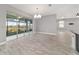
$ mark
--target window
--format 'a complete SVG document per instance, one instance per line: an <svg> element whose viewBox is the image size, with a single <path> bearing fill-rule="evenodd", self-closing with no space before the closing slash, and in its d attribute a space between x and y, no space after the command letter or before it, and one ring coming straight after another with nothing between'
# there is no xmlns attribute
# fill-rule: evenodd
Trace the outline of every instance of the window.
<svg viewBox="0 0 79 59"><path fill-rule="evenodd" d="M59 21L59 28L64 28L64 21Z"/></svg>
<svg viewBox="0 0 79 59"><path fill-rule="evenodd" d="M19 17L14 15L8 14L7 15L6 19L7 17L6 27L7 25L6 36L10 36L23 33L31 32L32 30L32 21L33 20L29 19L24 18L26 17L18 18Z"/></svg>

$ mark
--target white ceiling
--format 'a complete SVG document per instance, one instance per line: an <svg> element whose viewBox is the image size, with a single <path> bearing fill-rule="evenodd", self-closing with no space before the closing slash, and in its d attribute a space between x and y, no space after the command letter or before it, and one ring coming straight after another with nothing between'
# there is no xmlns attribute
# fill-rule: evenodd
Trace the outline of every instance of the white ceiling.
<svg viewBox="0 0 79 59"><path fill-rule="evenodd" d="M50 6L49 8L48 4L12 4L10 5L25 12L28 13L33 16L34 14L38 13L42 14L42 16L54 14L56 14L58 19L65 17L63 18L69 18L76 17L76 13L79 12L79 5L75 4L52 4L51 8ZM38 10L35 9L38 8Z"/></svg>

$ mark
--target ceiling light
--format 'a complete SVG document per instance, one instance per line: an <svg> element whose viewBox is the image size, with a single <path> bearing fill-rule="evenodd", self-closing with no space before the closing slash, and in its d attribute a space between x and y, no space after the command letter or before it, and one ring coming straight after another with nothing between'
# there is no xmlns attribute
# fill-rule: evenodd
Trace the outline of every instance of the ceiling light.
<svg viewBox="0 0 79 59"><path fill-rule="evenodd" d="M41 18L43 16L39 14L36 15L35 13L34 18Z"/></svg>
<svg viewBox="0 0 79 59"><path fill-rule="evenodd" d="M35 18L38 16L35 14L34 17Z"/></svg>
<svg viewBox="0 0 79 59"><path fill-rule="evenodd" d="M39 18L43 17L39 14L38 17Z"/></svg>
<svg viewBox="0 0 79 59"><path fill-rule="evenodd" d="M40 14L38 8L35 9L39 12L35 14L34 17L35 18L41 18L43 16L41 15Z"/></svg>

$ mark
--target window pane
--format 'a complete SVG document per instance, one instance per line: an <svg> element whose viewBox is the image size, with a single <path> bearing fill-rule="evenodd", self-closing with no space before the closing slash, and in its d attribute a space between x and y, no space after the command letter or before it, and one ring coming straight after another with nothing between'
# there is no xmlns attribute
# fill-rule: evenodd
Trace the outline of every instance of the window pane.
<svg viewBox="0 0 79 59"><path fill-rule="evenodd" d="M32 31L32 20L28 21L28 30L31 31Z"/></svg>
<svg viewBox="0 0 79 59"><path fill-rule="evenodd" d="M17 18L19 17L13 14L7 14L6 16L7 20L6 25L7 29L6 32L6 36L9 36L19 34L27 32L25 33L27 33L31 31L32 31L32 20L28 19L24 18L26 17L21 17Z"/></svg>
<svg viewBox="0 0 79 59"><path fill-rule="evenodd" d="M17 24L15 20L16 19L12 19L8 18L7 21L7 36L9 36L17 34Z"/></svg>
<svg viewBox="0 0 79 59"><path fill-rule="evenodd" d="M64 28L64 21L59 21L59 28Z"/></svg>
<svg viewBox="0 0 79 59"><path fill-rule="evenodd" d="M19 35L20 33L24 33L26 30L26 24L24 20L19 20L18 27L18 31Z"/></svg>

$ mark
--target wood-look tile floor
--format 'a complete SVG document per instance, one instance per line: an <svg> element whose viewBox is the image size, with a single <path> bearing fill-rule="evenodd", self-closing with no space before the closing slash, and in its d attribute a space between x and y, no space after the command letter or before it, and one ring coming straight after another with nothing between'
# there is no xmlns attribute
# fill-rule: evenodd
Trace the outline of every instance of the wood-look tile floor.
<svg viewBox="0 0 79 59"><path fill-rule="evenodd" d="M3 55L68 55L73 54L73 49L72 48L67 46L66 44L62 43L61 42L58 37L59 36L53 35L41 34L37 33L36 34L28 35L30 36L21 37L18 39L9 41L5 44L1 46L0 47L0 54Z"/></svg>

